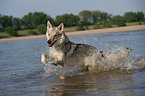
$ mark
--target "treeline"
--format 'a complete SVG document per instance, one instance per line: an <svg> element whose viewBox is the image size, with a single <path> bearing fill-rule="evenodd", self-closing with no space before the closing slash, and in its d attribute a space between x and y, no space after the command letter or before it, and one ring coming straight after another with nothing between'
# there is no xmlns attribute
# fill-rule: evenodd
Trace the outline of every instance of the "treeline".
<svg viewBox="0 0 145 96"><path fill-rule="evenodd" d="M43 12L36 12L32 13L30 12L26 15L25 15L21 18L15 18L17 17L3 15L3 17L0 13L0 29L4 31L5 31L11 35L18 35L17 32L17 30L28 29L32 29L37 28L40 34L41 32L41 34L45 33L46 26L47 20L50 20L51 23L56 26L63 22L66 28L67 27L77 26L77 30L84 30L84 27L82 26L95 25L97 26L94 28L99 28L100 26L101 25L106 28L106 27L108 28L112 27L112 25L122 26L126 26L125 22L136 22L145 21L145 16L143 12L127 12L122 16L118 15L114 16L113 15L106 12L102 12L97 10L98 11L93 11L85 10L80 12L79 11L79 15L70 14L58 15L55 19ZM34 34L37 32L30 31L30 33Z"/></svg>

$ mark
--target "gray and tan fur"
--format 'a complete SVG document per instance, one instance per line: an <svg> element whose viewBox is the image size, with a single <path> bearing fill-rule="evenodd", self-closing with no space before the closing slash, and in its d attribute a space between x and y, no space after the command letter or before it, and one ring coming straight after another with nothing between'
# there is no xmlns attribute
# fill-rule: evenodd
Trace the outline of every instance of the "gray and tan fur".
<svg viewBox="0 0 145 96"><path fill-rule="evenodd" d="M82 44L76 44L70 41L69 40L67 36L65 34L63 30L64 26L62 22L58 27L52 27L51 23L48 20L47 27L47 31L46 33L48 46L50 47L50 54L48 55L44 53L42 53L41 60L43 64L47 65L47 62L53 62L50 64L57 65L55 66L59 65L63 67L64 66L71 66L80 65L83 70L88 69L88 66L95 63L92 63L97 61L96 57L101 58L101 55L97 56L96 56L98 51L97 50L96 48L90 45ZM94 57L96 58L93 58Z"/></svg>

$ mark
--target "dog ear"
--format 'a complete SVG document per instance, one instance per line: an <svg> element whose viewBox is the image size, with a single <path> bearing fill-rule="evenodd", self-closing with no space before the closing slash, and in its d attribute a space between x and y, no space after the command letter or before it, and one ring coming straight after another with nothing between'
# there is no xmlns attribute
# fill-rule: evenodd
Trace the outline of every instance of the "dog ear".
<svg viewBox="0 0 145 96"><path fill-rule="evenodd" d="M49 19L47 23L47 28L51 28L52 26L50 22L49 23Z"/></svg>
<svg viewBox="0 0 145 96"><path fill-rule="evenodd" d="M47 29L46 34L48 40L49 36L48 33L49 35L48 30L50 28L52 28L52 26L50 22L49 21L48 19L47 25Z"/></svg>
<svg viewBox="0 0 145 96"><path fill-rule="evenodd" d="M62 32L63 32L64 24L62 22L57 28Z"/></svg>

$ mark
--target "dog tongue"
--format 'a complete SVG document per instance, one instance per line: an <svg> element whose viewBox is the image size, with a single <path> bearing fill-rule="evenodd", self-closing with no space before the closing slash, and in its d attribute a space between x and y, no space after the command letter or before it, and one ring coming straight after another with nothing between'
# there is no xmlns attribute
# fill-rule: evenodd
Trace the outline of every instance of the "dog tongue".
<svg viewBox="0 0 145 96"><path fill-rule="evenodd" d="M53 44L48 44L49 47L53 46L51 45Z"/></svg>
<svg viewBox="0 0 145 96"><path fill-rule="evenodd" d="M56 39L50 44L47 45L50 47L52 47L57 40Z"/></svg>

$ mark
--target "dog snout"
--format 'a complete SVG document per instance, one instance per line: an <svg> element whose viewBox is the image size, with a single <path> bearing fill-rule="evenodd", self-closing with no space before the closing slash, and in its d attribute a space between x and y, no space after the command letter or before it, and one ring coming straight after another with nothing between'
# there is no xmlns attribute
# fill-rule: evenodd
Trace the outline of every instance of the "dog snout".
<svg viewBox="0 0 145 96"><path fill-rule="evenodd" d="M51 44L51 40L48 40L47 43L50 44Z"/></svg>

